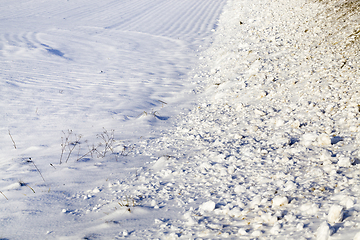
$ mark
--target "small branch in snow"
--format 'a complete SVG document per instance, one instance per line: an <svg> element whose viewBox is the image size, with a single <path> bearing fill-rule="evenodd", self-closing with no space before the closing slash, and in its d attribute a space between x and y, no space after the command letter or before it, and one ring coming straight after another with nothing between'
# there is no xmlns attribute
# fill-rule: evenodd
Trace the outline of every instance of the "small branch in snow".
<svg viewBox="0 0 360 240"><path fill-rule="evenodd" d="M60 138L62 139L62 143L61 144L62 150L60 158L60 165L62 162L63 155L66 151L66 147L68 147L68 154L67 158L65 162L69 162L68 161L72 153L76 146L80 144L80 140L82 136L81 135L77 136L75 133L75 141L70 141L70 139L72 135L72 130L68 130L68 134L66 135L64 131L63 134L65 135L65 139L64 137Z"/></svg>
<svg viewBox="0 0 360 240"><path fill-rule="evenodd" d="M37 171L38 171L44 182L46 182L42 174L34 162L30 157L28 161L28 162L32 162Z"/></svg>
<svg viewBox="0 0 360 240"><path fill-rule="evenodd" d="M16 149L16 147L17 149L16 144L10 132L10 130L8 130L9 135L13 143L14 148Z"/></svg>
<svg viewBox="0 0 360 240"><path fill-rule="evenodd" d="M21 181L19 181L20 186L26 186L32 190L33 192L34 194L35 192L35 190L27 184L25 182Z"/></svg>
<svg viewBox="0 0 360 240"><path fill-rule="evenodd" d="M345 60L343 64L340 68L342 68L346 65L347 61Z"/></svg>
<svg viewBox="0 0 360 240"><path fill-rule="evenodd" d="M167 103L161 100L157 100L161 103L162 103L162 107L164 107L164 104L168 104Z"/></svg>
<svg viewBox="0 0 360 240"><path fill-rule="evenodd" d="M4 196L6 200L9 200L6 196L1 190L0 193Z"/></svg>

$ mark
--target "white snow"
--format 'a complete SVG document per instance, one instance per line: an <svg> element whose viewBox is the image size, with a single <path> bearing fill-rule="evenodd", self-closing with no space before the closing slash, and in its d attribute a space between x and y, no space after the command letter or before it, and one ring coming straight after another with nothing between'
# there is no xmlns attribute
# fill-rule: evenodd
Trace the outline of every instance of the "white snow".
<svg viewBox="0 0 360 240"><path fill-rule="evenodd" d="M328 223L326 222L325 222L321 223L321 224L317 230L316 235L316 239L319 240L328 240L331 234L331 230Z"/></svg>
<svg viewBox="0 0 360 240"><path fill-rule="evenodd" d="M280 207L288 204L288 200L287 197L283 196L276 196L272 201L272 207L274 208L278 208Z"/></svg>
<svg viewBox="0 0 360 240"><path fill-rule="evenodd" d="M344 167L350 167L352 163L350 157L342 156L339 159L337 164L339 165L337 166Z"/></svg>
<svg viewBox="0 0 360 240"><path fill-rule="evenodd" d="M359 239L360 214L359 129L360 104L359 73L359 12L350 10L360 5L356 2L293 0L205 0L191 1L159 0L105 1L85 0L51 1L33 0L17 1L3 0L0 9L0 110L0 168L2 179L0 183L0 238L11 239L241 239Z"/></svg>
<svg viewBox="0 0 360 240"><path fill-rule="evenodd" d="M211 201L207 201L209 202L206 202L201 205L200 205L199 209L202 211L209 211L209 212L214 210L215 208L215 202Z"/></svg>
<svg viewBox="0 0 360 240"><path fill-rule="evenodd" d="M360 238L360 232L356 233L356 234L353 239L354 240L359 240Z"/></svg>
<svg viewBox="0 0 360 240"><path fill-rule="evenodd" d="M331 223L337 223L342 222L343 218L343 214L344 214L343 210L344 210L342 206L338 205L332 205L329 211L328 216L328 221Z"/></svg>

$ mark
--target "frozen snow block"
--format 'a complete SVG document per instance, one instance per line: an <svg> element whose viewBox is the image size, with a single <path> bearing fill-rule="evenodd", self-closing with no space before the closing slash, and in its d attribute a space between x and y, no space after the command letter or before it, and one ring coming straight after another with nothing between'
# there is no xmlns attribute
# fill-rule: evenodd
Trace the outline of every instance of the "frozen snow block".
<svg viewBox="0 0 360 240"><path fill-rule="evenodd" d="M164 157L160 157L154 164L151 168L155 170L160 170L166 166L166 163L168 158L163 156Z"/></svg>
<svg viewBox="0 0 360 240"><path fill-rule="evenodd" d="M341 167L350 167L352 164L352 162L350 158L345 156L341 156L338 161L337 165Z"/></svg>
<svg viewBox="0 0 360 240"><path fill-rule="evenodd" d="M310 204L309 202L304 204L300 207L300 211L306 214L311 215L315 215L319 210L319 206L317 204L311 203Z"/></svg>
<svg viewBox="0 0 360 240"><path fill-rule="evenodd" d="M328 221L331 223L340 223L343 219L343 207L339 205L332 205L330 209L328 215Z"/></svg>
<svg viewBox="0 0 360 240"><path fill-rule="evenodd" d="M330 137L326 134L320 134L317 139L317 142L319 146L327 146L331 145L331 141Z"/></svg>
<svg viewBox="0 0 360 240"><path fill-rule="evenodd" d="M301 144L306 147L309 147L317 138L317 134L311 133L306 133L302 136L301 140Z"/></svg>
<svg viewBox="0 0 360 240"><path fill-rule="evenodd" d="M332 234L332 232L329 225L325 220L319 227L316 232L316 239L319 240L327 240L329 239L331 234Z"/></svg>
<svg viewBox="0 0 360 240"><path fill-rule="evenodd" d="M200 205L199 209L204 212L207 211L209 212L214 210L215 208L215 204L216 206L215 202L211 201L207 201L209 202L206 202L201 205Z"/></svg>
<svg viewBox="0 0 360 240"><path fill-rule="evenodd" d="M288 204L288 202L289 202L287 197L283 196L276 196L272 201L272 208L277 208Z"/></svg>

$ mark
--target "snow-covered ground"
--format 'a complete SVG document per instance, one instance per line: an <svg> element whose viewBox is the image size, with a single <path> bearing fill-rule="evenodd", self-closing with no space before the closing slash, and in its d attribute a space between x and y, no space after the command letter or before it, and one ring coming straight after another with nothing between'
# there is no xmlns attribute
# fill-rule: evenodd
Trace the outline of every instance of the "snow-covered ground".
<svg viewBox="0 0 360 240"><path fill-rule="evenodd" d="M139 139L147 139L159 136L160 129L171 125L170 120L183 108L192 104L191 83L187 76L189 72L198 62L197 52L209 46L213 31L226 0L183 1L153 0L99 0L53 1L33 0L19 1L5 0L0 3L0 104L1 114L0 163L1 179L0 185L1 197L0 238L21 239L27 238L39 239L63 236L82 237L92 226L104 221L95 219L103 217L104 213L96 216L86 214L86 210L91 209L99 202L99 197L75 198L90 189L98 189L110 179L125 179L150 158L143 156L131 157L123 156L136 149ZM109 232L105 230L97 233Z"/></svg>
<svg viewBox="0 0 360 240"><path fill-rule="evenodd" d="M60 1L54 4L47 1L31 0L20 3L5 0L0 9L1 112L0 167L2 179L0 183L0 238L11 239L178 239L360 239L360 181L359 162L360 127L358 119L360 110L359 64L355 41L359 38L356 12L340 17L343 13L334 11L343 3L326 3L330 10L320 3L305 0L151 1L146 0L124 1Z"/></svg>

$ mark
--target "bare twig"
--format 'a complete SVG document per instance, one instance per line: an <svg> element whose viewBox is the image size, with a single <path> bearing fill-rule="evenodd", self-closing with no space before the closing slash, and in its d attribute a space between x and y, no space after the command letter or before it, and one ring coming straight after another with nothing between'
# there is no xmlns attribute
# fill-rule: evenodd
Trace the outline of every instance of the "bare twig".
<svg viewBox="0 0 360 240"><path fill-rule="evenodd" d="M130 151L134 149L134 146L129 147L124 145L122 150L120 154L120 156L129 156L127 155L131 152Z"/></svg>
<svg viewBox="0 0 360 240"><path fill-rule="evenodd" d="M60 158L60 163L61 165L62 161L63 154L68 143L68 139L70 134L71 134L70 130L68 130L69 135L65 138L65 143L64 140L63 136L62 138L61 136L62 143L61 144L62 150ZM65 132L62 133L65 135Z"/></svg>
<svg viewBox="0 0 360 240"><path fill-rule="evenodd" d="M79 136L79 139L73 142L72 141L69 145L68 143L69 152L68 156L65 162L67 163L69 159L71 154L75 148L80 142L78 140L80 140L81 136Z"/></svg>
<svg viewBox="0 0 360 240"><path fill-rule="evenodd" d="M46 182L42 174L34 162L31 158L29 158L29 162L32 162L37 171L38 171L44 182Z"/></svg>
<svg viewBox="0 0 360 240"><path fill-rule="evenodd" d="M98 157L105 157L107 153L109 150L113 153L114 152L113 147L114 141L115 143L114 134L114 130L111 130L110 134L105 128L103 132L103 133L97 135L97 137L101 139L102 141L98 146L98 147L103 146L104 146L104 149L101 151L99 151L97 147L96 149L94 150L98 153Z"/></svg>
<svg viewBox="0 0 360 240"><path fill-rule="evenodd" d="M137 118L138 118L144 115L147 116L147 112L145 111L142 112L142 113L137 116Z"/></svg>
<svg viewBox="0 0 360 240"><path fill-rule="evenodd" d="M9 135L13 143L14 148L16 149L16 147L17 149L16 144L10 132L10 130L8 130Z"/></svg>
<svg viewBox="0 0 360 240"><path fill-rule="evenodd" d="M20 185L22 186L26 186L32 190L33 192L34 193L35 193L34 189L29 186L29 185L22 181L19 181Z"/></svg>
<svg viewBox="0 0 360 240"><path fill-rule="evenodd" d="M97 158L104 158L107 154L111 154L115 155L116 161L118 161L118 156L126 156L129 149L125 147L121 153L116 153L115 149L117 142L114 136L114 130L108 131L104 128L103 133L97 134L97 138L101 141L97 145L93 144L92 146L88 145L88 151L83 154L83 147L80 152L80 140L82 136L74 134L76 140L70 140L73 133L72 130L68 130L68 133L63 132L64 136L61 138L62 140L61 146L62 148L60 159L60 164L62 163L65 155L67 155L65 162L67 162L72 154L75 150L78 145L78 150L76 162L80 160L87 156L94 158L94 153ZM156 112L152 114L156 117ZM84 141L85 143L88 141Z"/></svg>
<svg viewBox="0 0 360 240"><path fill-rule="evenodd" d="M161 103L162 103L162 107L164 107L164 104L168 104L167 103L161 100L157 100Z"/></svg>
<svg viewBox="0 0 360 240"><path fill-rule="evenodd" d="M68 155L65 162L69 162L68 161L72 153L76 146L80 144L80 140L82 136L81 135L77 136L75 133L75 141L71 141L70 139L72 135L72 130L68 130L68 134L66 135L64 131L63 133L65 136L60 139L62 139L62 143L61 144L62 150L60 158L60 164L62 163L62 159L64 154L66 151L66 146L68 149Z"/></svg>
<svg viewBox="0 0 360 240"><path fill-rule="evenodd" d="M133 197L129 196L127 196L126 194L125 199L119 201L118 204L122 207L135 207L137 205L135 199Z"/></svg>
<svg viewBox="0 0 360 240"><path fill-rule="evenodd" d="M9 200L6 196L1 190L0 193L4 196L6 200Z"/></svg>
<svg viewBox="0 0 360 240"><path fill-rule="evenodd" d="M88 152L84 154L75 161L78 161L90 154L92 155L93 152L97 151L97 147L101 146L100 145L100 143L96 148L93 144L93 146Z"/></svg>

